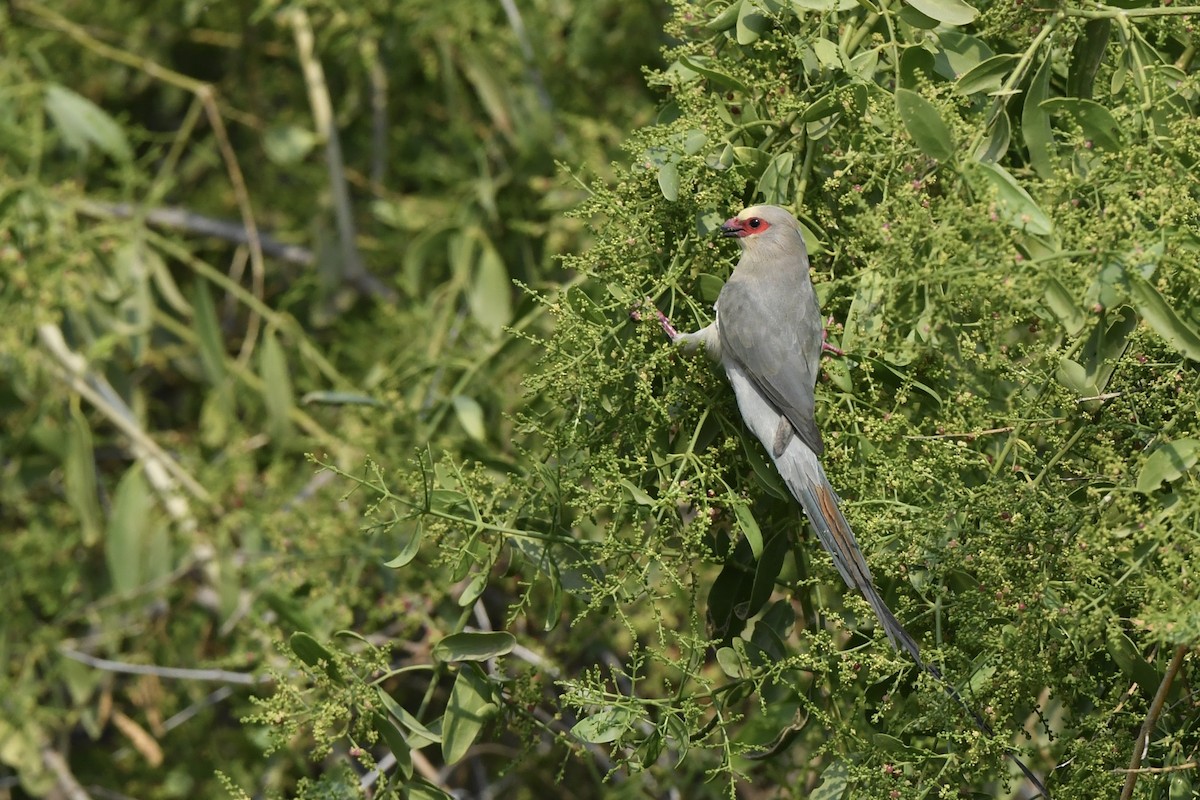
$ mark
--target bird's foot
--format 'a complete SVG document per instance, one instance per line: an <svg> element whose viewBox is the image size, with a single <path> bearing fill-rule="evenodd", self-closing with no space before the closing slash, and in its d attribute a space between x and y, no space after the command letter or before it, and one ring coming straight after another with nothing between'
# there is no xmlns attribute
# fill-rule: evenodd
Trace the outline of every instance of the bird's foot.
<svg viewBox="0 0 1200 800"><path fill-rule="evenodd" d="M826 322L826 326L822 330L822 351L831 353L836 356L845 356L845 352L839 348L827 342L828 334L828 326L832 326L835 322L834 317L830 316Z"/></svg>
<svg viewBox="0 0 1200 800"><path fill-rule="evenodd" d="M630 311L630 317L636 321L640 321L643 318L642 309L649 308L653 310L664 332L671 341L675 341L680 335L667 316L658 309L650 298L646 297L643 302Z"/></svg>

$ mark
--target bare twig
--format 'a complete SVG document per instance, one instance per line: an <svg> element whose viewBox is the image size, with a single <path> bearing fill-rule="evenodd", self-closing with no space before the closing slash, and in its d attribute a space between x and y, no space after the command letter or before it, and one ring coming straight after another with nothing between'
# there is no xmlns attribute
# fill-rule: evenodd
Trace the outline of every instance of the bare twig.
<svg viewBox="0 0 1200 800"><path fill-rule="evenodd" d="M183 486L193 497L211 506L214 502L205 488L173 458L141 427L132 411L103 376L90 371L85 358L71 350L57 325L47 323L38 327L38 334L44 348L57 360L56 371L61 379L72 389L95 407L131 440L135 454L146 467L147 477L161 494L165 507L179 523L190 529L195 523L185 501L174 488L176 483Z"/></svg>
<svg viewBox="0 0 1200 800"><path fill-rule="evenodd" d="M1094 401L1104 401L1116 398L1121 396L1121 392L1108 392L1089 397L1078 398L1076 401L1077 404Z"/></svg>
<svg viewBox="0 0 1200 800"><path fill-rule="evenodd" d="M165 720L162 724L163 731L167 732L185 723L204 709L222 702L233 694L233 690L228 686L221 686L209 694L202 700L189 706Z"/></svg>
<svg viewBox="0 0 1200 800"><path fill-rule="evenodd" d="M89 201L82 201L77 207L79 211L93 217L127 219L141 218L152 225L167 229L216 238L242 245L249 244L249 234L244 226L207 216L179 207L165 207L142 209L128 203L112 203ZM268 235L260 234L259 241L264 256L299 265L310 266L315 262L314 254L307 248L279 241Z"/></svg>
<svg viewBox="0 0 1200 800"><path fill-rule="evenodd" d="M308 91L316 131L324 142L330 189L333 201L345 281L362 293L381 297L388 302L395 302L395 292L367 271L357 247L357 237L338 134L334 121L334 114L322 66L315 53L315 39L308 15L301 6L293 6L283 17L292 28L297 47L298 57Z"/></svg>
<svg viewBox="0 0 1200 800"><path fill-rule="evenodd" d="M916 440L931 440L951 438L961 438L972 439L982 436L1010 432L1016 429L1012 426L1001 427L970 432L957 432L928 435L914 435L906 436L905 439Z"/></svg>
<svg viewBox="0 0 1200 800"><path fill-rule="evenodd" d="M63 647L58 650L68 658L98 669L125 674L148 675L164 678L186 680L211 681L242 685L254 685L269 682L273 679L268 676L257 676L250 674L217 669L195 669L136 664L114 661L97 657L68 648Z"/></svg>
<svg viewBox="0 0 1200 800"><path fill-rule="evenodd" d="M1180 764L1163 767L1141 767L1136 770L1132 770L1127 768L1119 768L1111 771L1115 774L1127 774L1135 772L1142 774L1162 774L1193 769L1200 767L1200 762L1194 760Z"/></svg>
<svg viewBox="0 0 1200 800"><path fill-rule="evenodd" d="M63 795L69 800L91 800L89 795L71 772L65 758L55 750L48 748L44 748L41 753L43 763L55 776L58 782L58 788L62 790Z"/></svg>
<svg viewBox="0 0 1200 800"><path fill-rule="evenodd" d="M373 38L365 39L361 49L364 57L367 61L368 77L371 94L372 136L371 158L369 176L372 191L381 192L384 184L387 161L388 120L387 116L389 83L387 71L380 54L377 40Z"/></svg>
<svg viewBox="0 0 1200 800"><path fill-rule="evenodd" d="M1150 736L1156 724L1174 679L1180 670L1183 661L1190 648L1186 645L1180 645L1176 650L1148 710L1146 718L1135 741L1126 779L1120 796L1121 800L1130 800L1138 777L1143 771L1140 767L1145 753L1148 748Z"/></svg>

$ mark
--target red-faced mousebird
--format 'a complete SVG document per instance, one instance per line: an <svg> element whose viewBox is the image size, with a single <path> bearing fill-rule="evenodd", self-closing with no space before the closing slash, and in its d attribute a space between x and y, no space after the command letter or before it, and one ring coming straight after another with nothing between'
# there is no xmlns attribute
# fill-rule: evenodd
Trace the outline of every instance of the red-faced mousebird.
<svg viewBox="0 0 1200 800"><path fill-rule="evenodd" d="M737 238L743 256L717 298L715 321L697 333L668 332L674 342L691 351L700 346L724 367L746 425L766 449L794 498L800 503L846 584L860 591L871 606L893 646L906 651L923 667L917 644L893 614L875 586L872 575L818 459L824 448L814 417L814 394L823 342L823 325L809 271L809 262L798 224L789 212L777 206L753 206L721 225L722 235Z"/></svg>
<svg viewBox="0 0 1200 800"><path fill-rule="evenodd" d="M721 235L737 238L742 256L719 294L713 323L694 333L678 333L660 313L660 322L671 340L690 352L702 346L708 355L723 365L745 424L766 449L793 497L799 502L845 583L863 593L895 649L907 651L920 668L930 673L989 735L992 729L976 712L969 708L953 686L943 680L939 671L923 661L917 644L893 614L876 587L866 561L839 506L839 501L818 459L824 448L814 417L814 393L824 341L823 323L809 272L809 261L798 223L791 213L777 206L764 205L747 208L721 225ZM1013 760L1045 795L1044 785L1018 760Z"/></svg>

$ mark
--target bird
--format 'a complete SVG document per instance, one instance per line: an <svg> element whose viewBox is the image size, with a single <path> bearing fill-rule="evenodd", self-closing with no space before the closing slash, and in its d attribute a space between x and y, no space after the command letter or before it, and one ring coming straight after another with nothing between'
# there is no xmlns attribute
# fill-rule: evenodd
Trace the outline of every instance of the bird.
<svg viewBox="0 0 1200 800"><path fill-rule="evenodd" d="M789 211L777 205L757 205L746 208L720 226L721 235L736 239L742 255L717 298L713 322L696 332L680 333L660 311L657 318L671 342L687 351L703 350L724 368L745 424L766 449L792 496L800 505L845 583L865 596L894 650L907 652L919 668L932 676L988 736L993 734L990 726L921 654L918 644L890 609L879 590L820 460L825 447L815 419L815 389L825 342L823 321L809 271L807 250L797 220ZM1050 797L1043 783L1020 759L1008 754L1044 797Z"/></svg>
<svg viewBox="0 0 1200 800"><path fill-rule="evenodd" d="M815 420L815 389L825 334L816 295L810 278L807 252L796 218L782 206L760 205L747 208L720 226L722 236L736 238L743 255L717 298L714 322L694 333L679 333L663 318L665 330L674 343L691 352L701 348L724 367L744 422L768 452L794 499L800 504L845 583L865 596L893 647L908 652L918 665L925 667L917 643L897 619L878 590L866 560L840 507L840 502L818 459L825 447Z"/></svg>

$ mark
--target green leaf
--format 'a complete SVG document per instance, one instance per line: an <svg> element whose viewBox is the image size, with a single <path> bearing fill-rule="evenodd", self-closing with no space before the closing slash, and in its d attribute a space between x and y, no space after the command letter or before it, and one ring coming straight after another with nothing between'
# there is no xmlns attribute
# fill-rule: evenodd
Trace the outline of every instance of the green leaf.
<svg viewBox="0 0 1200 800"><path fill-rule="evenodd" d="M1090 99L1093 91L1095 79L1106 52L1111 30L1111 18L1100 18L1089 20L1084 27L1084 33L1077 38L1072 50L1070 66L1068 71L1067 90L1069 94L1084 99Z"/></svg>
<svg viewBox="0 0 1200 800"><path fill-rule="evenodd" d="M697 55L686 55L680 57L679 62L684 67L708 79L717 85L743 93L748 95L749 89L741 80L727 73L711 68L709 58ZM734 3L730 9L740 8L740 3ZM736 13L735 18L730 27L736 22Z"/></svg>
<svg viewBox="0 0 1200 800"><path fill-rule="evenodd" d="M572 735L584 742L595 744L601 744L613 742L620 738L622 734L629 730L635 718L632 712L628 708L620 707L611 707L600 711L577 722L571 729Z"/></svg>
<svg viewBox="0 0 1200 800"><path fill-rule="evenodd" d="M696 280L696 292L700 300L710 304L715 303L724 284L724 280L714 275L707 273L701 273Z"/></svg>
<svg viewBox="0 0 1200 800"><path fill-rule="evenodd" d="M884 752L895 753L904 753L910 750L909 746L902 740L896 737L880 732L876 732L871 737L872 744Z"/></svg>
<svg viewBox="0 0 1200 800"><path fill-rule="evenodd" d="M1042 62L1031 82L1023 103L1021 122L1022 136L1028 150L1030 162L1038 176L1047 180L1053 176L1055 165L1055 146L1048 112L1040 106L1049 97L1049 84L1052 70L1051 59L1048 55Z"/></svg>
<svg viewBox="0 0 1200 800"><path fill-rule="evenodd" d="M405 800L454 800L454 797L440 788L422 779L406 783L403 788Z"/></svg>
<svg viewBox="0 0 1200 800"><path fill-rule="evenodd" d="M741 7L744 0L736 0L726 7L715 17L704 25L707 29L718 32L727 30L734 27L737 23L741 12Z"/></svg>
<svg viewBox="0 0 1200 800"><path fill-rule="evenodd" d="M225 382L226 374L226 355L223 337L213 301L206 282L197 277L193 288L191 305L194 311L193 323L196 333L200 358L205 376L210 385L218 386Z"/></svg>
<svg viewBox="0 0 1200 800"><path fill-rule="evenodd" d="M770 26L770 20L757 0L742 0L736 23L736 40L739 45L745 46L754 43Z"/></svg>
<svg viewBox="0 0 1200 800"><path fill-rule="evenodd" d="M897 108L906 129L920 150L926 155L939 161L945 161L953 156L955 148L950 130L942 119L935 105L911 90L899 88L895 91Z"/></svg>
<svg viewBox="0 0 1200 800"><path fill-rule="evenodd" d="M813 42L812 47L814 53L821 67L828 69L842 69L844 66L840 53L839 47L836 43L824 38L820 38Z"/></svg>
<svg viewBox="0 0 1200 800"><path fill-rule="evenodd" d="M468 296L468 303L473 316L490 336L497 337L512 318L512 284L506 265L491 243L484 241Z"/></svg>
<svg viewBox="0 0 1200 800"><path fill-rule="evenodd" d="M383 407L384 403L370 396L351 392L321 390L306 392L300 399L302 405L320 404L325 405L359 405L375 407Z"/></svg>
<svg viewBox="0 0 1200 800"><path fill-rule="evenodd" d="M658 168L658 182L660 190L664 198L673 202L678 199L680 181L678 169L676 162L672 161L667 161Z"/></svg>
<svg viewBox="0 0 1200 800"><path fill-rule="evenodd" d="M900 80L899 87L915 91L919 89L923 83L931 83L937 80L934 54L923 46L912 46L905 49L901 54L899 74Z"/></svg>
<svg viewBox="0 0 1200 800"><path fill-rule="evenodd" d="M921 30L933 30L940 25L939 20L922 13L910 5L906 5L901 7L897 16L904 23L914 28Z"/></svg>
<svg viewBox="0 0 1200 800"><path fill-rule="evenodd" d="M770 161L770 156L764 151L757 148L742 146L734 147L734 155L737 162L745 166L747 174L751 177L755 178L760 175Z"/></svg>
<svg viewBox="0 0 1200 800"><path fill-rule="evenodd" d="M739 526L748 543L755 558L760 559L763 552L763 539L761 530L750 509L746 503L738 502L733 507Z"/></svg>
<svg viewBox="0 0 1200 800"><path fill-rule="evenodd" d="M1080 128L1086 138L1098 148L1109 150L1118 150L1121 146L1120 129L1116 120L1108 109L1096 102L1078 98L1059 97L1046 100L1039 105L1050 114L1064 114L1072 118Z"/></svg>
<svg viewBox="0 0 1200 800"><path fill-rule="evenodd" d="M954 90L959 94L968 95L980 92L991 92L999 90L1012 67L1020 58L1014 54L998 54L982 61L960 76L955 84Z"/></svg>
<svg viewBox="0 0 1200 800"><path fill-rule="evenodd" d="M1131 295L1134 306L1150 327L1178 352L1194 361L1200 361L1200 335L1180 318L1154 286L1133 272L1127 272Z"/></svg>
<svg viewBox="0 0 1200 800"><path fill-rule="evenodd" d="M842 106L838 96L832 92L821 96L804 110L800 115L799 120L803 122L809 122L821 119L841 110Z"/></svg>
<svg viewBox="0 0 1200 800"><path fill-rule="evenodd" d="M718 649L716 654L718 665L727 676L734 679L742 679L748 677L751 671L751 667L733 647L727 646ZM739 643L742 640L734 640Z"/></svg>
<svg viewBox="0 0 1200 800"><path fill-rule="evenodd" d="M860 274L854 297L846 316L841 343L842 349L848 352L863 353L870 349L870 343L878 339L882 332L884 321L884 310L887 296L884 278L878 269L867 269Z"/></svg>
<svg viewBox="0 0 1200 800"><path fill-rule="evenodd" d="M1170 442L1157 448L1146 460L1139 472L1137 482L1137 490L1144 494L1151 494L1159 490L1163 483L1172 483L1194 468L1200 459L1200 440L1187 438Z"/></svg>
<svg viewBox="0 0 1200 800"><path fill-rule="evenodd" d="M473 575L464 588L457 601L458 606L465 608L473 605L487 588L491 579L490 566L486 569L480 570Z"/></svg>
<svg viewBox="0 0 1200 800"><path fill-rule="evenodd" d="M907 0L907 4L911 6L921 13L944 24L955 26L970 24L980 13L973 7L962 0Z"/></svg>
<svg viewBox="0 0 1200 800"><path fill-rule="evenodd" d="M302 162L311 152L318 142L318 136L310 130L292 124L283 124L270 126L263 135L263 149L268 159L279 166L290 166Z"/></svg>
<svg viewBox="0 0 1200 800"><path fill-rule="evenodd" d="M497 707L491 700L491 686L483 674L475 665L467 663L463 666L456 679L446 708L442 733L442 752L445 763L449 765L456 763L464 757L479 735L487 719L497 711Z"/></svg>
<svg viewBox="0 0 1200 800"><path fill-rule="evenodd" d="M1063 326L1070 336L1077 336L1082 330L1086 322L1086 316L1073 297L1057 279L1051 276L1047 280L1043 298L1046 305Z"/></svg>
<svg viewBox="0 0 1200 800"><path fill-rule="evenodd" d="M376 712L372 716L375 729L396 759L396 763L405 778L411 778L413 774L413 764L411 754L411 749L401 732L387 716Z"/></svg>
<svg viewBox="0 0 1200 800"><path fill-rule="evenodd" d="M1106 648L1123 675L1127 677L1130 681L1135 682L1145 691L1159 684L1160 677L1157 671L1142 655L1137 647L1126 634L1118 630L1110 630L1106 643Z"/></svg>
<svg viewBox="0 0 1200 800"><path fill-rule="evenodd" d="M497 130L507 137L512 137L514 132L514 119L519 119L519 115L513 114L510 110L514 105L509 95L508 84L492 66L490 61L474 55L478 51L464 49L458 51L459 63L465 76L474 89L479 100Z"/></svg>
<svg viewBox="0 0 1200 800"><path fill-rule="evenodd" d="M1080 352L1079 362L1063 357L1056 372L1056 377L1059 382L1082 398L1094 398L1105 390L1119 360L1128 346L1128 337L1138 324L1138 318L1131 307L1124 305L1110 311L1103 311L1094 325ZM1083 407L1093 411L1100 407L1100 400L1092 399Z"/></svg>
<svg viewBox="0 0 1200 800"><path fill-rule="evenodd" d="M745 604L735 608L735 612L743 619L748 619L759 612L769 600L775 589L775 582L783 567L789 547L789 536L783 532L778 532L766 541L762 557L756 561L754 577L749 596Z"/></svg>
<svg viewBox="0 0 1200 800"><path fill-rule="evenodd" d="M289 595L284 595L271 589L267 589L261 595L262 599L271 610L280 617L281 622L299 631L306 632L314 630L315 626L295 598Z"/></svg>
<svg viewBox="0 0 1200 800"><path fill-rule="evenodd" d="M843 760L836 760L827 767L822 774L821 783L809 793L808 800L841 800L845 795L850 783L849 778L849 772Z"/></svg>
<svg viewBox="0 0 1200 800"><path fill-rule="evenodd" d="M987 138L981 143L975 154L976 159L981 162L990 163L996 163L1007 153L1011 139L1011 124L1006 109L1000 109L987 132Z"/></svg>
<svg viewBox="0 0 1200 800"><path fill-rule="evenodd" d="M99 500L93 439L90 425L85 415L78 407L72 406L66 432L66 451L62 466L65 494L80 523L81 540L85 547L92 547L101 540L104 522Z"/></svg>
<svg viewBox="0 0 1200 800"><path fill-rule="evenodd" d="M432 652L434 657L441 661L484 661L504 655L512 651L516 643L515 636L502 630L494 632L462 632L446 636L434 646Z"/></svg>
<svg viewBox="0 0 1200 800"><path fill-rule="evenodd" d="M943 29L936 34L940 47L935 57L935 68L938 74L949 80L955 81L983 61L992 57L995 53L983 40L957 30Z"/></svg>
<svg viewBox="0 0 1200 800"><path fill-rule="evenodd" d="M440 743L442 739L440 733L422 724L411 714L406 710L387 692L381 687L376 686L377 695L384 706L395 720L411 733L409 744L415 749L423 747L425 743Z"/></svg>
<svg viewBox="0 0 1200 800"><path fill-rule="evenodd" d="M418 522L413 525L413 530L406 536L398 554L390 560L384 563L384 566L393 569L404 567L413 561L419 551L424 535L423 526Z"/></svg>
<svg viewBox="0 0 1200 800"><path fill-rule="evenodd" d="M794 154L790 152L777 154L770 162L760 178L755 191L763 196L765 203L777 205L789 201L794 161Z"/></svg>
<svg viewBox="0 0 1200 800"><path fill-rule="evenodd" d="M742 438L744 455L762 488L777 499L790 500L791 498L774 466L766 461L761 448L757 446L757 442L747 435Z"/></svg>
<svg viewBox="0 0 1200 800"><path fill-rule="evenodd" d="M308 666L322 669L330 679L338 683L345 683L338 664L333 653L308 633L300 631L293 634L289 639L289 646L298 658Z"/></svg>
<svg viewBox="0 0 1200 800"><path fill-rule="evenodd" d="M55 84L48 84L45 90L44 108L62 137L64 144L84 157L92 145L115 160L124 163L132 161L133 153L124 131L114 118L94 103L68 88Z"/></svg>
<svg viewBox="0 0 1200 800"><path fill-rule="evenodd" d="M477 442L485 442L487 435L483 410L479 403L472 398L464 395L455 395L452 399L453 407L457 418L465 431L471 439Z"/></svg>
<svg viewBox="0 0 1200 800"><path fill-rule="evenodd" d="M627 479L621 479L620 483L629 493L636 504L643 506L653 506L655 503L654 499L643 490Z"/></svg>
<svg viewBox="0 0 1200 800"><path fill-rule="evenodd" d="M857 0L791 0L791 5L794 13L799 16L808 11L820 12L843 11L851 9L858 5Z"/></svg>
<svg viewBox="0 0 1200 800"><path fill-rule="evenodd" d="M140 463L136 461L126 472L118 484L114 494L105 537L105 556L114 591L119 594L130 593L139 587L142 581L142 554L149 531L153 500Z"/></svg>
<svg viewBox="0 0 1200 800"><path fill-rule="evenodd" d="M997 208L1002 218L1009 224L1019 230L1036 235L1050 236L1054 231L1051 220L1026 191L1008 172L998 165L984 162L976 162L976 169L995 192Z"/></svg>
<svg viewBox="0 0 1200 800"><path fill-rule="evenodd" d="M284 445L291 437L292 431L290 415L294 410L294 394L285 355L273 329L268 329L259 352L259 370L262 383L262 390L267 419L267 431L276 446Z"/></svg>

